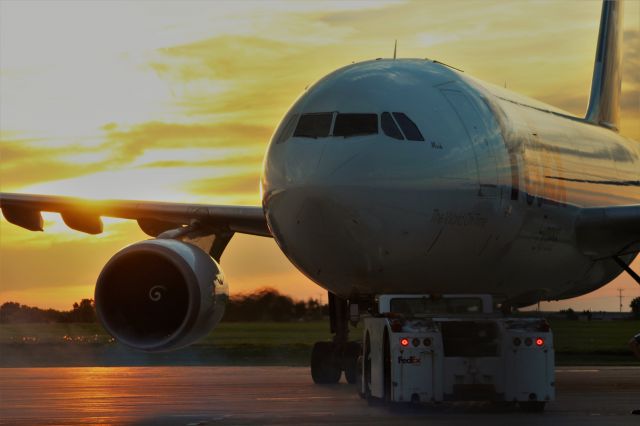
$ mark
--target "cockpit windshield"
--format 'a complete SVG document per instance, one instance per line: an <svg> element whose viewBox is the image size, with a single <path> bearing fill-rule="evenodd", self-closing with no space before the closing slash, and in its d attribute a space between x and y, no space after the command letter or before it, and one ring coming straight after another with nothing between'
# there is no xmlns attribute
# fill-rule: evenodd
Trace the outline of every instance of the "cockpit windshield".
<svg viewBox="0 0 640 426"><path fill-rule="evenodd" d="M311 113L301 115L294 133L293 137L307 137L312 138L327 137L330 133L333 115L332 113Z"/></svg>
<svg viewBox="0 0 640 426"><path fill-rule="evenodd" d="M377 114L345 113L339 113L336 118L333 132L333 136L337 136L346 137L363 135L378 134L378 118Z"/></svg>
<svg viewBox="0 0 640 426"><path fill-rule="evenodd" d="M293 133L298 119L298 114L292 114L289 118L286 124L282 128L276 138L276 143L282 143L289 139Z"/></svg>
<svg viewBox="0 0 640 426"><path fill-rule="evenodd" d="M389 112L384 112L381 117L381 126L384 134L395 139L402 140L404 139L402 134L394 120Z"/></svg>
<svg viewBox="0 0 640 426"><path fill-rule="evenodd" d="M401 128L406 138L407 139L413 141L425 141L420 131L416 125L405 113L399 112L393 112L393 116Z"/></svg>
<svg viewBox="0 0 640 426"><path fill-rule="evenodd" d="M293 114L276 138L276 143L281 143L290 138L293 132L293 137L311 138L340 137L351 137L380 134L380 128L384 135L398 140L425 141L417 125L403 112L382 112L379 126L379 115L375 113L350 113L328 112L319 112L299 115Z"/></svg>

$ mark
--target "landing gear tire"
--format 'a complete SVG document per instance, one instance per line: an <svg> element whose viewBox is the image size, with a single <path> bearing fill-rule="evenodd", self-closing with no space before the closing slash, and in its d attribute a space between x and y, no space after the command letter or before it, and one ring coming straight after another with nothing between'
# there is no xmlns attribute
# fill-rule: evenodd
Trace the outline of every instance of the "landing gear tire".
<svg viewBox="0 0 640 426"><path fill-rule="evenodd" d="M341 369L339 364L335 358L335 353L333 345L331 342L316 342L313 347L311 357L311 373L314 383L319 384L337 384L341 375Z"/></svg>
<svg viewBox="0 0 640 426"><path fill-rule="evenodd" d="M546 402L540 401L528 401L526 402L519 402L519 406L522 411L526 412L535 413L539 413L543 412L545 408Z"/></svg>
<svg viewBox="0 0 640 426"><path fill-rule="evenodd" d="M357 342L348 342L345 346L343 354L343 366L345 378L348 384L356 384L358 379L358 374L359 368L358 359L362 352L361 345Z"/></svg>

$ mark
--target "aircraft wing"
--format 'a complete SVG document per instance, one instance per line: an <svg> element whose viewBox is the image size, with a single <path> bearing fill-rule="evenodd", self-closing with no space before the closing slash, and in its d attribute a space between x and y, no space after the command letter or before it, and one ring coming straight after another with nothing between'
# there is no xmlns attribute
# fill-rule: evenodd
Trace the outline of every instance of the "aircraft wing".
<svg viewBox="0 0 640 426"><path fill-rule="evenodd" d="M42 195L0 193L0 209L8 222L33 231L43 231L43 220L40 212L59 212L63 220L72 229L91 234L100 234L103 229L101 216L130 219L137 221L140 227L146 234L155 237L166 231L180 229L188 225L197 225L199 236L219 234L231 235L236 232L262 236L271 237L262 208L251 206L229 206L122 200L104 200L96 201L77 198Z"/></svg>
<svg viewBox="0 0 640 426"><path fill-rule="evenodd" d="M577 245L582 252L594 258L605 258L640 252L640 205L593 208L585 208L579 213L576 224Z"/></svg>

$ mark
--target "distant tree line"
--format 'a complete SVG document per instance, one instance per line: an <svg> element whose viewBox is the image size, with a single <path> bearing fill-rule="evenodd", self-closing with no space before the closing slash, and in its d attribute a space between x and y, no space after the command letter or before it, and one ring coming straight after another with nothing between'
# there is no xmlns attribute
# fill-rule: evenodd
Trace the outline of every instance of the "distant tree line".
<svg viewBox="0 0 640 426"><path fill-rule="evenodd" d="M60 311L52 309L42 309L20 304L16 302L6 302L0 306L0 323L49 323L53 322L60 323L91 323L96 321L95 306L93 299L82 299L80 303L74 303L72 309L68 311Z"/></svg>
<svg viewBox="0 0 640 426"><path fill-rule="evenodd" d="M317 299L310 299L306 301L297 301L288 296L282 294L272 288L265 288L249 294L242 294L231 297L227 303L223 320L232 322L249 321L269 321L282 322L318 320L329 314L327 305L322 305ZM70 323L74 322L87 323L96 322L95 304L92 299L83 299L78 303L74 303L72 309L68 311L62 311L51 309L43 309L22 305L16 302L6 302L0 306L0 323Z"/></svg>
<svg viewBox="0 0 640 426"><path fill-rule="evenodd" d="M223 321L235 322L248 321L274 321L278 322L301 321L318 320L329 315L328 305L323 305L316 299L311 298L306 301L296 301L272 288L265 288L249 294L242 294L231 297L227 304Z"/></svg>
<svg viewBox="0 0 640 426"><path fill-rule="evenodd" d="M630 305L634 318L639 319L640 319L640 297L636 297L631 301Z"/></svg>
<svg viewBox="0 0 640 426"><path fill-rule="evenodd" d="M227 322L258 321L269 321L282 322L319 320L329 315L328 305L322 304L316 299L311 298L306 301L295 300L288 296L284 295L272 288L265 288L251 293L232 296L227 303L223 320ZM16 302L6 302L0 306L0 323L92 323L96 321L95 305L93 299L83 299L78 303L74 303L70 311L61 311L53 309L43 309L20 304ZM632 315L635 319L640 319L640 297L636 297L630 304ZM581 315L570 308L559 311L566 319L577 320ZM585 311L581 314L591 320L592 312Z"/></svg>
<svg viewBox="0 0 640 426"><path fill-rule="evenodd" d="M589 310L585 310L581 313L577 312L570 308L560 310L559 313L569 320L577 320L581 317L585 318L590 321L594 315L601 314L603 312L593 312ZM631 309L631 318L640 319L640 297L636 297L631 301L629 306Z"/></svg>

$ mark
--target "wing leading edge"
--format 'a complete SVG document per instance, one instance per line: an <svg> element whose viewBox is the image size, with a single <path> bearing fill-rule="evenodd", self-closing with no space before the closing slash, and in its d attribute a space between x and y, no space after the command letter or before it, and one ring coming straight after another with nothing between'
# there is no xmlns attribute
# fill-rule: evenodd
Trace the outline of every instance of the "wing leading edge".
<svg viewBox="0 0 640 426"><path fill-rule="evenodd" d="M197 224L200 235L232 234L236 232L267 237L271 237L262 208L251 206L229 206L122 200L103 200L97 201L78 198L42 195L0 193L0 208L7 221L21 227L34 231L43 231L43 220L40 212L53 212L60 213L63 220L72 229L91 234L100 234L103 229L101 216L130 219L137 221L140 227L146 234L155 237L165 232Z"/></svg>

